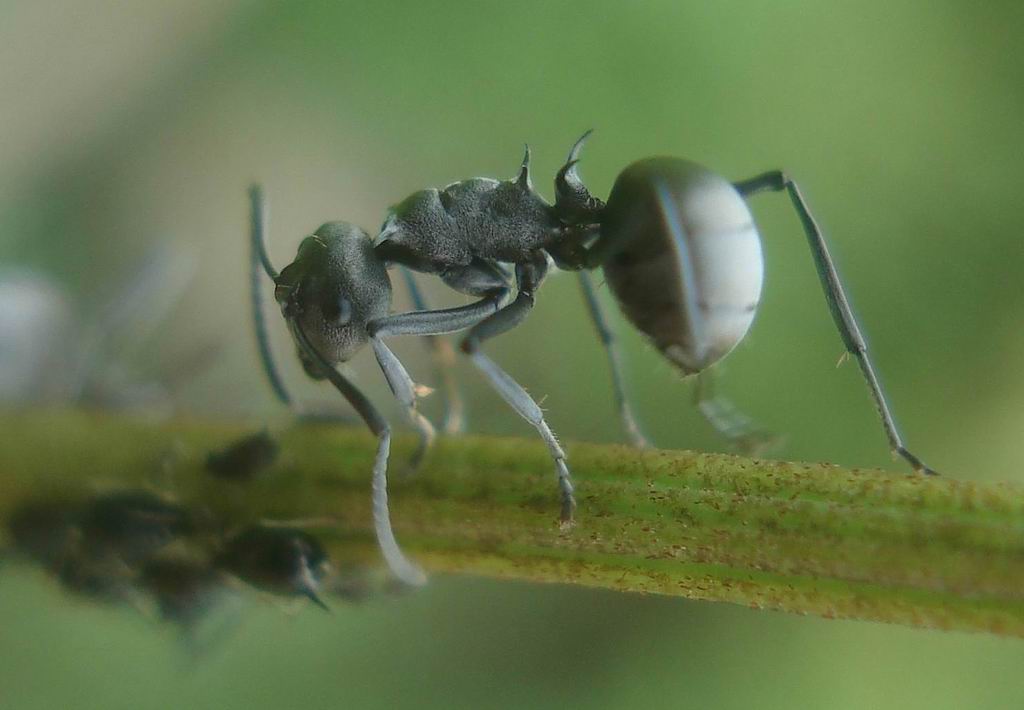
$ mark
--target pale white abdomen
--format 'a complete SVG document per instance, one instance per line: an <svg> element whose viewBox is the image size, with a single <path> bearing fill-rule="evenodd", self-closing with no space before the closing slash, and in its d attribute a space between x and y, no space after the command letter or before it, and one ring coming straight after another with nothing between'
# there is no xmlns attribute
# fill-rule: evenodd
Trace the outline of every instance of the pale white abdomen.
<svg viewBox="0 0 1024 710"><path fill-rule="evenodd" d="M754 320L763 282L763 259L760 238L747 205L729 181L698 165L679 159L655 158L636 162L624 170L615 183L602 220L601 240L607 250L603 267L608 282L626 316L657 348L686 374L699 372L730 352L741 341Z"/></svg>

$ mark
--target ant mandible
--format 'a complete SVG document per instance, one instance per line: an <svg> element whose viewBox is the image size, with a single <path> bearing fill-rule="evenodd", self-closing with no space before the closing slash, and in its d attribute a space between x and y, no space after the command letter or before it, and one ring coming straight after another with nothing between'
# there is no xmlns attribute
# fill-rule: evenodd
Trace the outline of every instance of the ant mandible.
<svg viewBox="0 0 1024 710"><path fill-rule="evenodd" d="M796 184L779 170L734 183L697 164L673 157L638 160L620 173L606 203L593 196L577 174L579 152L590 130L577 141L555 179L555 203L550 205L532 188L528 147L517 176L508 181L474 177L439 189L419 190L392 208L376 238L348 222L328 222L302 241L295 260L278 274L270 262L265 247L266 204L260 186L251 188L253 303L262 362L277 397L288 405L292 401L271 358L258 292L259 266L275 282L275 294L308 376L331 381L379 439L372 479L373 520L381 552L396 577L412 585L425 582L424 572L401 552L391 529L387 498L387 473L391 428L370 401L336 369L369 341L392 392L421 436L414 466L434 439L434 427L416 409L417 389L403 365L385 343L386 338L403 335L436 336L467 330L460 347L508 404L537 429L549 448L561 491L561 521L571 522L575 504L566 456L532 397L480 349L485 342L519 325L534 306L536 293L552 266L578 272L588 308L609 357L616 400L626 430L634 444L645 445L624 395L617 350L588 272L599 267L625 316L685 375L700 374L731 351L749 330L759 303L764 273L760 238L745 198L763 191L788 193L805 232L829 308L847 351L856 358L876 405L891 449L923 474L935 473L903 446L822 233ZM465 306L436 310L427 308L408 270L437 275L451 289L480 299ZM388 266L402 267L417 311L392 314ZM727 436L738 440L743 425L728 422L730 410L713 407L699 386L701 410Z"/></svg>

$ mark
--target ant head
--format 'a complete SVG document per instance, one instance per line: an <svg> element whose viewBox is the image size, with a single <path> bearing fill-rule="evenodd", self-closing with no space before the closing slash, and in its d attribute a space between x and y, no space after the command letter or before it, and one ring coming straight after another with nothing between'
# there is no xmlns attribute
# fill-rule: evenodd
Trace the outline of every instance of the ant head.
<svg viewBox="0 0 1024 710"><path fill-rule="evenodd" d="M294 261L282 270L276 282L275 296L286 319L298 325L313 346L329 363L346 361L368 340L366 326L369 321L388 315L391 299L391 284L384 264L374 253L371 239L365 231L347 222L331 222L323 225L312 235L303 240ZM299 347L300 356L307 371L313 377L322 377L319 367L311 363Z"/></svg>

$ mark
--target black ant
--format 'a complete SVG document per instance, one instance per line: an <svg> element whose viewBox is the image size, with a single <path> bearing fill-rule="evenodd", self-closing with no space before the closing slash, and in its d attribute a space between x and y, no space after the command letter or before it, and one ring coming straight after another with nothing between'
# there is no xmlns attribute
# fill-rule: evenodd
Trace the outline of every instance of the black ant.
<svg viewBox="0 0 1024 710"><path fill-rule="evenodd" d="M749 330L759 303L764 273L760 238L745 198L763 191L787 192L804 228L829 308L848 352L856 358L879 411L891 449L922 473L935 473L903 446L822 234L796 184L784 172L772 171L734 184L700 165L677 158L648 158L631 164L618 177L606 203L593 196L577 174L578 155L589 131L577 141L555 179L555 203L550 205L532 188L528 147L517 176L507 182L475 177L437 189L420 190L393 207L376 238L348 222L328 222L302 241L295 260L278 274L270 262L265 249L266 206L261 188L251 188L253 286L258 286L259 264L276 285L275 294L308 376L329 380L359 413L379 441L373 472L373 519L383 556L397 577L413 585L425 581L424 573L404 556L394 538L389 520L386 477L391 428L370 401L335 368L369 342L391 389L422 436L416 462L433 440L434 428L416 409L417 387L384 340L401 335L436 336L467 330L460 347L507 403L536 428L550 449L561 491L561 521L571 521L575 504L566 456L532 397L481 350L484 343L520 324L533 307L538 290L552 266L578 272L590 312L609 357L619 413L634 444L645 444L624 396L616 346L587 272L600 267L625 316L685 375L702 373L732 350ZM451 289L480 299L463 307L392 314L389 265L438 276ZM257 332L265 370L279 400L292 402L271 358L257 290L253 290ZM741 438L726 409L706 397L707 387L698 387L701 410L727 437ZM424 303L414 290L414 302Z"/></svg>

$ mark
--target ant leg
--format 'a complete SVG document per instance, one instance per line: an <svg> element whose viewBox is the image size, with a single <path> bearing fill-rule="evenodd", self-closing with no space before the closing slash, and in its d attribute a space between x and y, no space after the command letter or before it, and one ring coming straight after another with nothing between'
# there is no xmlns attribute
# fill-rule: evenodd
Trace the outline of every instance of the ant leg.
<svg viewBox="0 0 1024 710"><path fill-rule="evenodd" d="M762 191L787 192L805 231L815 264L830 311L847 351L855 357L877 407L891 450L906 461L918 472L931 475L937 474L915 455L906 449L894 422L887 402L869 357L866 343L850 307L849 302L827 247L822 231L810 212L805 200L795 182L781 171L772 171L735 184L736 189L745 197Z"/></svg>
<svg viewBox="0 0 1024 710"><path fill-rule="evenodd" d="M270 261L266 248L266 229L268 214L268 208L261 184L254 185L249 189L250 205L250 297L254 328L261 362L266 376L277 399L283 404L291 408L293 404L293 400L285 385L276 365L270 345L264 312L260 273L261 267L264 273L276 284L278 273Z"/></svg>
<svg viewBox="0 0 1024 710"><path fill-rule="evenodd" d="M430 311L418 311L387 316L368 323L367 328L380 366L394 395L403 405L414 426L420 431L421 442L410 463L410 469L415 471L434 439L434 429L430 422L416 410L416 386L401 363L384 343L382 338L399 335L437 336L468 328L496 311L507 293L507 289L503 289L475 303L455 308Z"/></svg>
<svg viewBox="0 0 1024 710"><path fill-rule="evenodd" d="M445 417L442 427L445 433L452 434L460 433L464 427L464 404L452 370L455 359L454 350L448 340L434 335L429 335L425 337L433 359L437 376L442 385L445 396ZM430 309L410 269L403 266L400 271L409 292L416 311L429 311Z"/></svg>
<svg viewBox="0 0 1024 710"><path fill-rule="evenodd" d="M289 324L297 344L320 369L324 375L357 411L373 434L378 437L378 447L373 468L372 481L372 516L379 547L386 562L397 578L409 585L419 586L426 582L426 576L422 569L408 559L401 550L394 536L390 521L387 487L387 467L390 450L391 430L388 424L365 395L345 378L312 346L296 320L290 320Z"/></svg>
<svg viewBox="0 0 1024 710"><path fill-rule="evenodd" d="M626 433L632 445L638 448L646 448L650 446L635 420L625 392L622 374L622 364L617 341L608 324L605 312L600 303L590 273L582 269L578 274L579 281L591 318L608 357L614 394L619 415Z"/></svg>
<svg viewBox="0 0 1024 710"><path fill-rule="evenodd" d="M696 374L695 403L702 416L715 430L733 446L744 454L756 456L764 453L778 443L778 438L763 429L735 407L729 400L714 394L713 388L714 374L708 369Z"/></svg>
<svg viewBox="0 0 1024 710"><path fill-rule="evenodd" d="M367 325L367 331L371 338L377 338L407 335L425 336L449 334L470 328L498 311L501 304L509 291L506 287L495 291L479 301L467 305L454 308L412 312L396 314L370 321Z"/></svg>
<svg viewBox="0 0 1024 710"><path fill-rule="evenodd" d="M387 337L403 335L432 336L449 334L471 327L498 310L505 301L511 289L510 276L493 264L475 263L441 274L441 278L455 290L472 295L481 296L481 300L462 306L444 309L415 311L382 317L367 323L367 331L370 337Z"/></svg>
<svg viewBox="0 0 1024 710"><path fill-rule="evenodd" d="M410 470L415 471L419 466L426 452L432 445L435 438L435 430L431 422L416 409L416 386L406 370L397 357L378 337L372 337L371 342L379 365L393 394L403 406L410 421L420 434L420 442L409 463Z"/></svg>
<svg viewBox="0 0 1024 710"><path fill-rule="evenodd" d="M517 267L518 294L512 302L474 326L462 342L462 349L485 375L504 400L525 419L536 428L547 444L555 464L562 498L561 519L564 524L572 520L575 503L572 484L564 452L545 420L541 409L525 390L510 376L479 350L484 342L505 332L522 322L534 305L534 291L543 278L547 269L546 259Z"/></svg>

